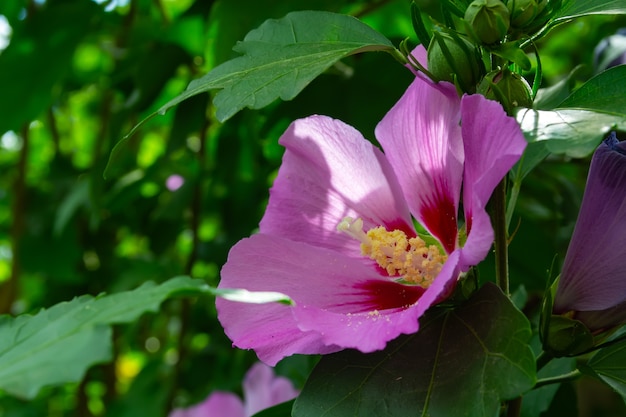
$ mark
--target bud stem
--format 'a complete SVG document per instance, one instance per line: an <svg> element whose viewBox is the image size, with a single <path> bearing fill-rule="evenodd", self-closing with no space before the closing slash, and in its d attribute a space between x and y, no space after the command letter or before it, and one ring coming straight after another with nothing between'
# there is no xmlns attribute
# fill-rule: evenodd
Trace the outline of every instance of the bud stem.
<svg viewBox="0 0 626 417"><path fill-rule="evenodd" d="M399 50L395 48L389 52L400 64L405 65L409 62L402 52Z"/></svg>
<svg viewBox="0 0 626 417"><path fill-rule="evenodd" d="M575 380L583 374L578 370L573 371L562 375L540 379L538 379L536 384L534 388L536 389L542 386L552 384L565 382Z"/></svg>
<svg viewBox="0 0 626 417"><path fill-rule="evenodd" d="M493 195L493 217L495 240L494 246L495 250L496 274L496 283L507 296L510 296L508 269L508 242L506 218L506 177L497 185Z"/></svg>

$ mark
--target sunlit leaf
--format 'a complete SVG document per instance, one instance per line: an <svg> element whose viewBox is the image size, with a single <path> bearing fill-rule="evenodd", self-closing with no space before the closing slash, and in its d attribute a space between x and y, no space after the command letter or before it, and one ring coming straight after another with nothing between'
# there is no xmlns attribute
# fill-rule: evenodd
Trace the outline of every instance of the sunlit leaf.
<svg viewBox="0 0 626 417"><path fill-rule="evenodd" d="M594 14L626 14L626 5L623 0L594 1L584 0L564 0L562 6L556 15L556 21L564 21L576 17Z"/></svg>
<svg viewBox="0 0 626 417"><path fill-rule="evenodd" d="M258 28L248 33L244 39L235 46L234 50L243 55L217 67L201 78L190 83L186 91L176 98L162 106L158 111L163 112L187 98L212 89L224 89L215 95L214 103L217 108L216 116L222 122L246 106L255 109L261 108L278 98L289 100L293 98L316 77L341 58L357 52L390 50L394 47L388 39L353 17L326 12L303 11L290 13L280 20L267 20Z"/></svg>
<svg viewBox="0 0 626 417"><path fill-rule="evenodd" d="M597 111L621 115L626 117L626 65L619 65L603 72L594 77L584 84L557 106L560 108L574 108Z"/></svg>
<svg viewBox="0 0 626 417"><path fill-rule="evenodd" d="M494 284L486 284L464 305L455 310L438 311L425 321L417 334L401 337L391 342L384 351L366 354L354 351L345 351L323 357L313 372L294 406L293 417L348 416L401 416L416 415L437 417L462 416L497 416L501 401L515 397L532 387L535 381L534 356L527 343L531 335L529 322Z"/></svg>
<svg viewBox="0 0 626 417"><path fill-rule="evenodd" d="M43 386L79 381L92 364L109 360L111 356L111 330L108 325L116 323L125 323L135 320L142 314L149 311L157 311L161 303L167 298L175 294L188 293L197 293L205 285L203 281L179 276L159 285L149 282L134 290L101 297L82 296L71 301L58 304L33 316L25 315L14 318L7 316L0 317L0 388L18 397L33 398Z"/></svg>
<svg viewBox="0 0 626 417"><path fill-rule="evenodd" d="M536 97L533 103L533 108L537 110L553 110L569 96L575 83L576 76L585 68L581 65L574 68L568 75L555 84L548 87L539 89Z"/></svg>
<svg viewBox="0 0 626 417"><path fill-rule="evenodd" d="M626 128L626 116L576 109L563 109L551 111L544 111L528 109L521 109L516 116L526 137L529 142L545 141L546 150L551 153L562 154L577 158L584 157L592 153L604 137L613 129Z"/></svg>
<svg viewBox="0 0 626 417"><path fill-rule="evenodd" d="M162 114L172 107L195 95L216 89L222 90L215 95L216 116L221 121L225 121L245 107L259 109L278 99L291 100L315 78L339 60L351 54L369 51L390 51L395 48L388 39L354 17L322 11L301 11L287 14L284 18L267 20L258 28L248 33L234 48L241 56L221 64L199 79L192 81L184 92L168 102L133 128L128 137L144 122L158 113ZM119 152L120 141L113 152Z"/></svg>

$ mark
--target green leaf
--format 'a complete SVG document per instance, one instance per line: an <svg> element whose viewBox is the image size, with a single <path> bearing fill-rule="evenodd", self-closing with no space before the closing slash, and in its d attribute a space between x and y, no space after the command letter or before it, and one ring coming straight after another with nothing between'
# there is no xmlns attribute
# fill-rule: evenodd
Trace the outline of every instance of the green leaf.
<svg viewBox="0 0 626 417"><path fill-rule="evenodd" d="M626 128L626 116L576 109L563 109L551 111L546 111L527 109L521 109L517 112L516 117L528 142L534 142L545 141L546 151L557 154L564 154L571 157L578 158L584 157L593 152L603 138L612 130ZM525 170L532 168L527 166Z"/></svg>
<svg viewBox="0 0 626 417"><path fill-rule="evenodd" d="M593 1L585 0L564 0L561 9L556 13L555 20L559 22L582 16L596 14L626 14L626 5L624 0Z"/></svg>
<svg viewBox="0 0 626 417"><path fill-rule="evenodd" d="M539 416L548 409L559 387L559 384L548 384L532 390L524 395L522 403L522 408L520 417L535 417ZM559 358L551 360L538 374L538 377L543 378L556 377L573 371L576 367L576 360L573 358Z"/></svg>
<svg viewBox="0 0 626 417"><path fill-rule="evenodd" d="M82 296L71 301L58 304L33 316L25 315L14 318L7 316L0 316L0 388L16 396L27 398L33 398L43 386L79 381L89 366L111 359L111 330L108 325L115 323L126 323L136 319L142 314L149 311L157 311L162 301L175 294L192 293L198 294L206 284L200 280L194 280L187 277L177 277L159 285L149 282L134 290L96 298L89 296Z"/></svg>
<svg viewBox="0 0 626 417"><path fill-rule="evenodd" d="M226 120L245 107L256 109L262 108L278 98L285 100L292 100L306 85L340 59L352 54L368 51L390 51L395 48L388 39L373 29L351 16L321 11L301 11L287 14L284 18L267 20L258 28L248 33L244 39L235 46L234 50L244 55L219 65L204 76L191 82L185 91L165 104L157 111L133 128L128 137L144 122L158 113L162 114L172 107L195 95L215 89L222 89L215 95L216 116L221 122Z"/></svg>
<svg viewBox="0 0 626 417"><path fill-rule="evenodd" d="M536 141L528 144L520 160L514 166L510 173L514 183L520 183L535 167L549 155L549 152L546 145L547 141Z"/></svg>
<svg viewBox="0 0 626 417"><path fill-rule="evenodd" d="M602 112L620 115L626 117L626 65L620 65L602 72L588 81L575 91L558 106L560 108L575 108Z"/></svg>
<svg viewBox="0 0 626 417"><path fill-rule="evenodd" d="M626 402L626 340L599 350L589 361L586 367L580 370L589 372L591 369L591 373L598 377L610 386L621 395Z"/></svg>
<svg viewBox="0 0 626 417"><path fill-rule="evenodd" d="M568 93L573 78L581 67L576 67L566 78L554 86L540 90L535 102L536 110L520 109L516 115L529 144L522 157L512 171L513 181L520 181L538 164L551 153L564 154L573 157L583 157L593 152L602 139L613 129L626 126L626 73L626 67L622 66L606 71L590 80L572 94ZM549 110L557 106L564 109Z"/></svg>
<svg viewBox="0 0 626 417"><path fill-rule="evenodd" d="M350 416L430 416L434 417L465 416L497 416L501 401L516 397L533 386L536 378L534 356L528 344L531 335L530 324L525 317L495 285L488 283L479 290L470 301L455 310L440 310L431 312L418 333L400 337L389 343L384 351L366 354L354 351L345 351L323 357L311 375L294 406L293 417Z"/></svg>
<svg viewBox="0 0 626 417"><path fill-rule="evenodd" d="M539 89L533 104L533 108L537 110L553 110L560 104L570 95L577 76L584 68L582 65L578 65L565 77L555 84L548 87Z"/></svg>
<svg viewBox="0 0 626 417"><path fill-rule="evenodd" d="M291 100L316 77L340 59L355 53L369 51L391 51L394 45L385 37L351 16L319 11L291 12L279 20L269 19L258 28L248 33L244 39L235 46L234 51L244 54L217 67L200 79L192 81L186 91L160 108L158 112L163 112L187 98L199 93L214 89L224 89L215 95L214 103L217 108L216 117L223 122L245 107L256 109L264 107L279 97L284 100Z"/></svg>
<svg viewBox="0 0 626 417"><path fill-rule="evenodd" d="M530 70L532 66L527 54L519 47L520 43L521 42L518 41L514 42L503 43L496 48L491 51L496 55L506 59L516 64L526 71Z"/></svg>
<svg viewBox="0 0 626 417"><path fill-rule="evenodd" d="M111 329L107 325L132 322L146 312L156 312L164 300L175 295L194 295L209 294L240 302L255 303L278 302L289 305L293 301L283 294L272 292L253 292L235 289L216 289L208 286L204 281L185 277L175 277L159 285L149 281L134 290L111 295L105 295L94 298L90 296L82 296L71 301L58 304L33 316L25 315L15 318L0 315L0 388L16 396L27 398L33 398L43 386L79 381L91 365L110 360L111 356Z"/></svg>

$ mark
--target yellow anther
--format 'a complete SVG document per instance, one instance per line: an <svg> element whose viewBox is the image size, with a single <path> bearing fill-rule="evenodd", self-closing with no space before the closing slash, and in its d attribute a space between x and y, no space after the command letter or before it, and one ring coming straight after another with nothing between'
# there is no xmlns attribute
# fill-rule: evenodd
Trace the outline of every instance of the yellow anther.
<svg viewBox="0 0 626 417"><path fill-rule="evenodd" d="M361 250L362 254L374 260L392 277L398 277L409 283L416 284L426 288L430 285L440 272L447 257L434 245L427 245L420 237L408 238L406 234L399 230L388 231L382 226L371 229L366 233L362 231L363 223L361 219L354 220L350 218L346 218L339 224L338 229L357 239L361 242Z"/></svg>

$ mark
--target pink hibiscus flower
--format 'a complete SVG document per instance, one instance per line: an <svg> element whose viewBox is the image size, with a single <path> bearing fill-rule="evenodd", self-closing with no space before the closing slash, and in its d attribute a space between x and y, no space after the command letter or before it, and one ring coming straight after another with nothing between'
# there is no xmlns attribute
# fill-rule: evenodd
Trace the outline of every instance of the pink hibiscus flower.
<svg viewBox="0 0 626 417"><path fill-rule="evenodd" d="M626 229L626 143L619 141L613 132L596 150L592 159L579 216L569 246L558 285L553 308L555 314L571 314L573 318L582 321L593 332L609 329L626 321Z"/></svg>
<svg viewBox="0 0 626 417"><path fill-rule="evenodd" d="M243 288L253 291L278 291L294 299L294 306L273 304L255 305L217 299L218 318L236 347L254 349L261 360L271 365L291 354L321 354L352 347L366 353L384 348L388 340L418 331L418 318L431 306L449 296L461 274L485 258L493 242L493 230L484 207L495 187L521 155L526 144L517 122L505 113L500 104L478 95L465 95L460 99L451 83L435 84L418 73L413 83L378 125L375 133L384 153L348 124L323 116L313 116L294 121L278 141L286 150L258 233L233 246L222 270L220 288ZM417 235L414 219L433 236L429 239ZM462 222L459 216L461 198L464 213Z"/></svg>
<svg viewBox="0 0 626 417"><path fill-rule="evenodd" d="M243 382L244 402L234 393L219 391L213 392L205 401L189 408L183 409L174 409L168 417L249 417L265 409L297 397L298 392L287 378L275 376L271 368L261 363L255 363L247 373Z"/></svg>

